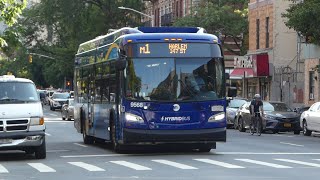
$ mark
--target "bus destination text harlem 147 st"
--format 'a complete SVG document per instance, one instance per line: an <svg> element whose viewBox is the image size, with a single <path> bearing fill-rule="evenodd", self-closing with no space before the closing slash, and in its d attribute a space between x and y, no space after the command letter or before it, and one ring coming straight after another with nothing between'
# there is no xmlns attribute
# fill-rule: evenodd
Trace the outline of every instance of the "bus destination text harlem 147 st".
<svg viewBox="0 0 320 180"><path fill-rule="evenodd" d="M216 142L226 142L226 123L225 112L226 108L225 87L225 72L223 54L219 39L215 36L207 33L201 28L188 27L184 28L168 27L141 27L139 28L124 28L81 44L75 58L75 101L74 124L77 131L83 135L83 139L86 144L94 143L95 139L101 139L111 142L116 152L122 151L130 146L166 144L177 144L189 149L197 149L203 152L207 152L216 147Z"/></svg>

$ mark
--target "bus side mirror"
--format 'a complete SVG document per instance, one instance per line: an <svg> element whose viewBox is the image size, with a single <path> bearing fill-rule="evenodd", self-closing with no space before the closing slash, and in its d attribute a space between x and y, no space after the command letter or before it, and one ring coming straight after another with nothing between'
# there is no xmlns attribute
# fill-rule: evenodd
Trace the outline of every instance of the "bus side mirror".
<svg viewBox="0 0 320 180"><path fill-rule="evenodd" d="M116 61L115 65L117 70L120 71L121 71L125 69L127 65L126 59L124 58L120 58Z"/></svg>
<svg viewBox="0 0 320 180"><path fill-rule="evenodd" d="M227 96L230 97L236 97L237 95L237 91L236 87L231 87L228 89L228 93Z"/></svg>
<svg viewBox="0 0 320 180"><path fill-rule="evenodd" d="M229 73L225 73L225 77L226 79L230 79L230 74Z"/></svg>

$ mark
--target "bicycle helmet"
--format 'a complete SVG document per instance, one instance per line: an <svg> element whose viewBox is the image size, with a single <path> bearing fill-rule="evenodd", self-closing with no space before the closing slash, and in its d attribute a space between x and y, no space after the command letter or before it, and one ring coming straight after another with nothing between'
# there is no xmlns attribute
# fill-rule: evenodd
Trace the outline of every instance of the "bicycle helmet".
<svg viewBox="0 0 320 180"><path fill-rule="evenodd" d="M256 99L260 99L261 98L260 94L255 94L254 97Z"/></svg>

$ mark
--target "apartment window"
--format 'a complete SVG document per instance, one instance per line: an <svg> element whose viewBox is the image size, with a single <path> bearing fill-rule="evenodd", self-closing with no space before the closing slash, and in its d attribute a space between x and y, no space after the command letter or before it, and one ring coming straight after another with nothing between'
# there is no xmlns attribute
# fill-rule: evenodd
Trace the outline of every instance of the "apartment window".
<svg viewBox="0 0 320 180"><path fill-rule="evenodd" d="M260 41L259 36L260 38L260 21L258 18L256 21L256 49L260 49L259 45Z"/></svg>
<svg viewBox="0 0 320 180"><path fill-rule="evenodd" d="M266 17L266 48L269 48L269 17Z"/></svg>
<svg viewBox="0 0 320 180"><path fill-rule="evenodd" d="M314 94L315 86L314 79L315 75L314 71L310 71L309 74L309 99L312 100L314 99Z"/></svg>

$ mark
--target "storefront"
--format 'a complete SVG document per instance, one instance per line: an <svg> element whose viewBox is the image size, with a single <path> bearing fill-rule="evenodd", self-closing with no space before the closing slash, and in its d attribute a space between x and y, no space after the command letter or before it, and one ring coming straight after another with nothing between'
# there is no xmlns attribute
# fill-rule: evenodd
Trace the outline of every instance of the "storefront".
<svg viewBox="0 0 320 180"><path fill-rule="evenodd" d="M237 97L253 98L254 94L259 93L264 100L269 100L270 92L270 86L269 69L269 65L268 54L256 54L258 55L240 56L236 56L234 59L234 68L230 74L230 88L237 88Z"/></svg>

